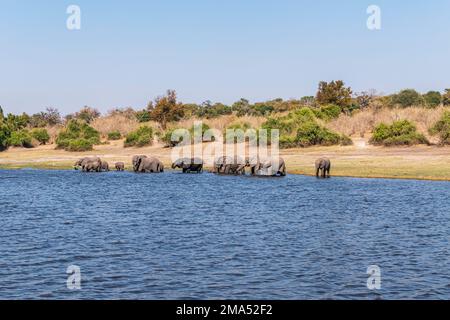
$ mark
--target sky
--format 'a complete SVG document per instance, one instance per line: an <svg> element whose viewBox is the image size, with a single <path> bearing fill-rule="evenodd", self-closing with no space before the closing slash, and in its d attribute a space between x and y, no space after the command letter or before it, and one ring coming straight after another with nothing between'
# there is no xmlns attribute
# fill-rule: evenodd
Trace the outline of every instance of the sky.
<svg viewBox="0 0 450 320"><path fill-rule="evenodd" d="M88 0L0 0L0 104L7 113L35 113L50 107L58 108L63 114L74 112L87 105L105 112L116 107L144 108L149 101L171 89L176 89L180 101L198 103L208 100L230 104L244 97L254 102L278 98L287 99L315 95L319 81L343 80L357 92L374 89L382 93L392 93L405 88L414 88L422 92L430 90L443 90L450 87L450 0L419 1L394 0L224 0L132 0L126 1ZM81 30L67 30L67 7L73 4L81 8ZM368 30L366 23L369 16L366 11L369 5L378 5L381 10L381 30Z"/></svg>

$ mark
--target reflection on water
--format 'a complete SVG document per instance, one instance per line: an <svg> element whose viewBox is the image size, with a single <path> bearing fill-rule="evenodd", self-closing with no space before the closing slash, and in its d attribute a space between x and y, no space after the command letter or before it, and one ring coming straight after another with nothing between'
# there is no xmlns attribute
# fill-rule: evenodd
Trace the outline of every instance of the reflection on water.
<svg viewBox="0 0 450 320"><path fill-rule="evenodd" d="M449 221L450 215L450 183L438 182L336 178L320 180L309 177L261 178L217 176L212 174L190 175L171 173L156 175L140 175L129 173L86 174L68 171L0 171L0 298L91 299L216 299L354 299L422 299L439 298L450 299ZM367 289L367 268L371 265L380 265L382 276L382 289L374 292ZM81 267L81 291L71 291L66 288L67 268L70 264Z"/></svg>

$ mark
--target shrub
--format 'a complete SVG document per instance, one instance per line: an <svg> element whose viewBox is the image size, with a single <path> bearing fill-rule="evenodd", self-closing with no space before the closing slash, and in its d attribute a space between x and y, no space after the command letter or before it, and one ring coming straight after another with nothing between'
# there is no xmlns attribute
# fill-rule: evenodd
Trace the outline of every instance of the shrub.
<svg viewBox="0 0 450 320"><path fill-rule="evenodd" d="M78 145L85 144L85 140L91 144L91 150L93 145L100 144L100 135L98 131L91 127L86 123L82 121L76 120L70 120L67 125L65 129L60 132L56 140L57 148L62 149L69 151L78 151L73 149ZM70 145L73 140L82 140L81 142L79 141L75 142L71 148Z"/></svg>
<svg viewBox="0 0 450 320"><path fill-rule="evenodd" d="M395 122L391 125L387 125L383 123L377 126L374 130L372 138L370 139L370 143L376 145L392 146L399 145L429 144L429 143L425 136L417 132L417 129L415 125L407 120L401 120Z"/></svg>
<svg viewBox="0 0 450 320"><path fill-rule="evenodd" d="M7 125L3 123L3 121L0 117L0 151L2 151L8 148L8 143L11 133Z"/></svg>
<svg viewBox="0 0 450 320"><path fill-rule="evenodd" d="M429 130L430 134L435 135L439 135L440 143L443 145L450 145L450 111L445 111L440 120Z"/></svg>
<svg viewBox="0 0 450 320"><path fill-rule="evenodd" d="M399 93L392 96L392 103L400 106L405 108L407 107L421 105L425 102L423 98L416 90L412 89L406 89L399 92Z"/></svg>
<svg viewBox="0 0 450 320"><path fill-rule="evenodd" d="M337 81L333 81L329 83L323 81L319 83L319 88L316 97L316 101L321 105L325 105L332 104L337 105L341 107L348 107L352 101L351 97L352 91L350 87L346 87L343 81L339 80Z"/></svg>
<svg viewBox="0 0 450 320"><path fill-rule="evenodd" d="M93 150L93 145L91 141L87 139L81 138L77 138L79 139L70 140L66 149L68 151L74 152L89 151Z"/></svg>
<svg viewBox="0 0 450 320"><path fill-rule="evenodd" d="M428 107L433 108L437 107L438 106L442 103L442 96L440 92L436 91L430 91L424 95L423 96L425 102Z"/></svg>
<svg viewBox="0 0 450 320"><path fill-rule="evenodd" d="M32 148L33 147L32 142L32 138L30 134L27 130L18 130L20 131L15 131L11 133L11 136L10 136L8 141L8 145L18 147Z"/></svg>
<svg viewBox="0 0 450 320"><path fill-rule="evenodd" d="M340 143L340 136L337 134L332 132L327 129L322 127L315 122L309 121L311 122L306 122L300 126L297 132L297 138L296 140L299 146L304 147L315 145L335 145Z"/></svg>
<svg viewBox="0 0 450 320"><path fill-rule="evenodd" d="M138 129L128 134L124 143L124 147L141 147L149 145L151 145L153 141L153 130L151 127L147 126L142 126Z"/></svg>
<svg viewBox="0 0 450 320"><path fill-rule="evenodd" d="M122 136L120 132L118 131L113 131L108 133L108 140L120 140Z"/></svg>
<svg viewBox="0 0 450 320"><path fill-rule="evenodd" d="M36 140L42 145L44 145L50 141L50 136L47 130L45 129L33 129L31 132L31 136Z"/></svg>
<svg viewBox="0 0 450 320"><path fill-rule="evenodd" d="M304 107L290 113L286 116L275 118L269 118L267 122L263 124L262 128L268 130L268 138L270 139L272 129L280 129L280 148L305 147L316 145L327 145L325 146L341 144L345 145L352 144L351 139L345 136L341 136L320 125L317 121L316 114L317 114L324 118L332 117L340 107L332 106L327 106L325 110L329 112L328 114L316 109L312 109L308 107Z"/></svg>

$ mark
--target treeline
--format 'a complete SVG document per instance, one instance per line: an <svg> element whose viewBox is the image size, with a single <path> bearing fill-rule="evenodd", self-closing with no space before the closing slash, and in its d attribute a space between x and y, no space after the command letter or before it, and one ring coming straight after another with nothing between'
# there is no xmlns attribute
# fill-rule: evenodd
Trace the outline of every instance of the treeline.
<svg viewBox="0 0 450 320"><path fill-rule="evenodd" d="M343 113L349 115L367 108L404 108L414 106L433 108L450 105L450 88L443 92L433 91L422 94L413 89L406 89L391 95L381 95L373 91L356 93L341 80L328 82L320 82L315 96L306 96L299 99L276 99L263 102L252 103L246 99L242 99L230 105L208 101L201 104L183 103L178 101L176 92L172 90L150 102L146 108L137 111L132 108L117 108L108 112L107 116L120 115L143 124L139 129L126 136L125 146L142 146L152 143L155 130L144 123L151 121L158 123L160 128L156 133L168 146L172 144L169 140L170 134L176 127L177 122L192 118L212 119L227 115L258 117L267 117L267 122L261 127L267 129L279 129L281 133L281 145L285 147L317 145L348 144L352 141L349 138L326 129L321 123L337 118ZM0 151L10 146L31 147L50 142L50 136L46 128L60 126L62 129L55 141L58 147L71 151L90 150L94 144L100 144L100 134L89 125L103 115L96 109L86 106L79 111L63 117L56 108L48 108L42 112L30 115L24 113L20 115L9 114L5 116L0 106ZM448 128L441 123L440 129L430 130L430 134L441 134L441 141L449 141L442 132ZM108 140L122 139L122 132L112 131L108 133ZM250 128L250 124L233 124L229 129ZM379 137L379 132L389 132L385 127L373 133ZM421 137L417 141L424 142ZM377 140L373 140L377 144L381 143Z"/></svg>

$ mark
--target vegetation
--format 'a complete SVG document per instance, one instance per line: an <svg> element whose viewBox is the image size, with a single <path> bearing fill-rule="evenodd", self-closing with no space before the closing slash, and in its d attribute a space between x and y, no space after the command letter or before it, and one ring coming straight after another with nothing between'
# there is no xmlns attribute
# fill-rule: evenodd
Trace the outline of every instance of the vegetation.
<svg viewBox="0 0 450 320"><path fill-rule="evenodd" d="M354 94L352 89L341 80L327 82L320 82L316 95L286 100L280 98L259 102L252 102L243 98L229 105L219 102L206 101L200 104L179 102L175 90L168 90L166 94L151 101L145 109L138 111L130 107L113 109L104 116L95 108L85 106L79 111L64 117L54 108L48 108L43 112L30 115L24 113L19 115L9 114L5 115L0 107L0 151L12 146L32 147L38 143L44 145L55 139L58 148L75 150L89 148L100 143L100 135L112 140L117 140L126 137L125 146L140 146L152 144L154 133L153 126L158 130L156 134L160 141L171 147L177 144L170 140L175 128L187 128L193 133L192 123L197 119L208 119L208 124L224 132L228 129L268 129L270 134L272 129L280 129L280 140L282 147L295 147L300 146L349 144L352 140L348 137L357 134L363 137L367 133L374 132L373 143L383 145L406 145L424 141L422 137L412 133L389 137L383 140L384 134L383 128L373 128L376 123L388 123L400 119L407 119L422 132L438 135L442 144L450 144L446 131L445 117L435 124L436 119L442 115L445 106L450 106L450 88L444 92L430 91L422 94L413 89L406 89L391 95L377 95L374 90Z"/></svg>
<svg viewBox="0 0 450 320"><path fill-rule="evenodd" d="M142 126L138 129L128 134L124 143L124 147L143 147L148 145L152 145L153 141L153 130L151 127L147 126Z"/></svg>
<svg viewBox="0 0 450 320"><path fill-rule="evenodd" d="M407 89L400 91L398 94L394 94L391 99L392 99L392 103L401 107L404 108L417 105L423 105L424 103L424 99L420 93L413 89Z"/></svg>
<svg viewBox="0 0 450 320"><path fill-rule="evenodd" d="M56 140L57 148L61 149L65 149L67 151L75 151L92 150L94 145L100 144L100 136L99 132L90 126L86 122L79 120L70 120L67 125L65 129L60 132Z"/></svg>
<svg viewBox="0 0 450 320"><path fill-rule="evenodd" d="M23 129L21 130L12 132L8 140L8 145L11 146L18 147L31 148L33 147L32 142L32 138L28 130Z"/></svg>
<svg viewBox="0 0 450 320"><path fill-rule="evenodd" d="M118 131L113 131L108 133L108 140L120 140L122 137L121 133Z"/></svg>
<svg viewBox="0 0 450 320"><path fill-rule="evenodd" d="M430 129L430 134L434 135L438 135L440 139L440 143L443 145L450 145L450 111L445 111L440 120L432 127Z"/></svg>
<svg viewBox="0 0 450 320"><path fill-rule="evenodd" d="M348 108L352 103L352 91L350 87L346 87L343 81L339 80L337 81L333 81L329 83L323 81L319 83L319 88L317 93L316 100L319 105L327 105L331 104L339 106L342 108Z"/></svg>
<svg viewBox="0 0 450 320"><path fill-rule="evenodd" d="M37 140L39 143L39 144L43 145L47 144L50 140L50 136L47 130L42 128L36 128L31 131L31 135L33 139Z"/></svg>
<svg viewBox="0 0 450 320"><path fill-rule="evenodd" d="M351 143L351 139L333 132L318 123L316 116L314 111L307 107L301 109L290 113L286 116L275 118L270 118L261 128L268 130L269 138L271 134L272 129L278 129L280 134L280 148L305 147L316 145L323 145L327 146L343 144L347 145Z"/></svg>
<svg viewBox="0 0 450 320"><path fill-rule="evenodd" d="M418 133L416 126L407 120L399 120L401 121L396 121L391 125L387 125L383 123L377 126L374 131L370 143L375 145L392 146L399 145L403 145L430 144L426 138L423 134Z"/></svg>

